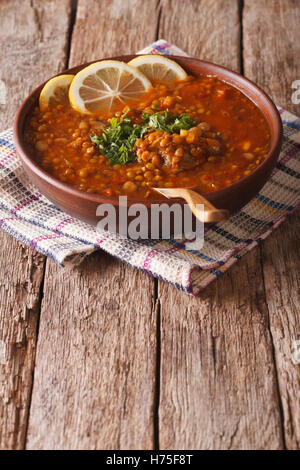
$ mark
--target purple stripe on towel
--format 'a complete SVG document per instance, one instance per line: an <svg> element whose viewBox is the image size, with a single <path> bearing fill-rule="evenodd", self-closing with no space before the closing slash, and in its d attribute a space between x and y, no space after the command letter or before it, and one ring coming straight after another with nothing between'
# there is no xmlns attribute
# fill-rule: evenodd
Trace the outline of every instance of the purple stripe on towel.
<svg viewBox="0 0 300 470"><path fill-rule="evenodd" d="M31 239L30 246L31 248L35 248L37 244L41 241L49 239L53 239L62 237L65 235L61 234L51 234L49 235L42 235L37 237L32 240Z"/></svg>
<svg viewBox="0 0 300 470"><path fill-rule="evenodd" d="M32 202L39 199L42 195L41 193L37 193L36 195L33 195L29 197L29 198L25 200L13 209L12 212L13 214L17 214L15 213L20 210Z"/></svg>

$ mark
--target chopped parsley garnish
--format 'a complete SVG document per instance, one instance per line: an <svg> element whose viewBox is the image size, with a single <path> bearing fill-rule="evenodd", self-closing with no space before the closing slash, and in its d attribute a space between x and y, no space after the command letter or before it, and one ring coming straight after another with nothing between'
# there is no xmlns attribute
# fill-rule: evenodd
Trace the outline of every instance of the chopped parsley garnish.
<svg viewBox="0 0 300 470"><path fill-rule="evenodd" d="M91 135L90 139L109 160L111 166L117 164L124 164L135 161L137 157L133 149L138 138L142 138L150 130L162 130L169 133L180 133L181 129L189 129L195 125L195 121L186 113L180 114L172 114L167 111L152 114L142 113L143 120L141 124L134 124L132 118L126 117L128 112L122 115L120 119L114 118L110 118L110 124L104 127L101 136Z"/></svg>
<svg viewBox="0 0 300 470"><path fill-rule="evenodd" d="M186 113L180 114L171 114L167 110L163 112L159 112L152 114L143 113L143 122L144 126L147 126L147 130L149 129L162 130L166 132L173 133L180 133L180 129L189 129L195 125L195 121Z"/></svg>

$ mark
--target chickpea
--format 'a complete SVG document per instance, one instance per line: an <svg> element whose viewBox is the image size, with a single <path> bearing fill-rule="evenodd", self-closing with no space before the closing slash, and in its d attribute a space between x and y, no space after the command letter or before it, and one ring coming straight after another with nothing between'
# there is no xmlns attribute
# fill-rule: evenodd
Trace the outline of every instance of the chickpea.
<svg viewBox="0 0 300 470"><path fill-rule="evenodd" d="M81 121L79 124L79 129L87 129L89 128L89 124L85 121Z"/></svg>
<svg viewBox="0 0 300 470"><path fill-rule="evenodd" d="M78 173L81 178L86 178L84 177L88 176L89 171L88 168L82 168L84 169L80 169L78 172Z"/></svg>
<svg viewBox="0 0 300 470"><path fill-rule="evenodd" d="M151 171L145 171L144 176L145 178L149 180L150 179L152 178L153 174Z"/></svg>
<svg viewBox="0 0 300 470"><path fill-rule="evenodd" d="M142 175L139 175L135 176L135 181L143 181L143 176Z"/></svg>
<svg viewBox="0 0 300 470"><path fill-rule="evenodd" d="M182 157L184 154L184 149L182 147L178 147L176 151L175 152L175 156L178 157Z"/></svg>
<svg viewBox="0 0 300 470"><path fill-rule="evenodd" d="M128 170L126 174L127 178L132 179L135 177L135 172L132 170Z"/></svg>
<svg viewBox="0 0 300 470"><path fill-rule="evenodd" d="M162 179L162 175L155 175L153 179L155 180L153 181L160 181Z"/></svg>
<svg viewBox="0 0 300 470"><path fill-rule="evenodd" d="M256 157L251 153L243 153L242 156L248 160L252 160Z"/></svg>
<svg viewBox="0 0 300 470"><path fill-rule="evenodd" d="M173 142L176 144L181 144L182 142L182 137L180 135L176 134L175 133L172 137Z"/></svg>
<svg viewBox="0 0 300 470"><path fill-rule="evenodd" d="M54 141L58 143L64 144L68 142L69 141L65 138L55 138Z"/></svg>
<svg viewBox="0 0 300 470"><path fill-rule="evenodd" d="M155 169L155 165L154 164L150 162L151 163L147 163L146 166L146 168L149 170L154 170Z"/></svg>
<svg viewBox="0 0 300 470"><path fill-rule="evenodd" d="M146 162L149 160L150 156L150 152L145 150L142 154L142 160Z"/></svg>
<svg viewBox="0 0 300 470"><path fill-rule="evenodd" d="M48 149L48 144L42 141L37 141L35 145L36 149L39 151L44 151Z"/></svg>
<svg viewBox="0 0 300 470"><path fill-rule="evenodd" d="M157 133L154 132L150 133L147 137L148 141L151 143L155 140L156 136L156 134Z"/></svg>
<svg viewBox="0 0 300 470"><path fill-rule="evenodd" d="M155 167L160 168L162 164L162 162L160 156L155 153L152 158L152 162Z"/></svg>
<svg viewBox="0 0 300 470"><path fill-rule="evenodd" d="M165 137L166 138L163 138L160 142L160 147L164 148L168 145L169 141L169 139Z"/></svg>
<svg viewBox="0 0 300 470"><path fill-rule="evenodd" d="M95 148L92 146L91 146L87 148L85 153L88 155L93 155L95 152Z"/></svg>
<svg viewBox="0 0 300 470"><path fill-rule="evenodd" d="M136 191L137 187L137 186L134 182L130 181L126 181L123 185L122 187L123 191L128 192L126 193L130 193Z"/></svg>
<svg viewBox="0 0 300 470"><path fill-rule="evenodd" d="M191 128L190 127L189 132L193 132L196 136L201 136L202 134L202 129L200 127L196 126Z"/></svg>

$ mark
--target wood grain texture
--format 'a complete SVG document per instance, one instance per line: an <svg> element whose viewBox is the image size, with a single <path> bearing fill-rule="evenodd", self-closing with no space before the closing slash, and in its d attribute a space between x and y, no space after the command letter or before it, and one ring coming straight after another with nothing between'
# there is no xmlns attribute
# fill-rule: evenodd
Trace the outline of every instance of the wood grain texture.
<svg viewBox="0 0 300 470"><path fill-rule="evenodd" d="M161 449L263 449L300 448L299 407L299 366L292 362L292 341L300 339L299 318L299 249L299 213L285 223L257 249L242 259L198 298L192 298L160 281L156 292L156 281L101 252L96 253L75 271L63 270L48 260L42 294L44 258L1 232L0 285L0 449L23 449L27 434L27 449L152 449L154 445L157 408L155 387L160 385L159 406L159 441ZM142 48L159 36L171 41L191 54L239 70L242 58L246 76L259 83L279 103L300 114L298 107L291 104L291 81L300 78L298 29L300 9L296 0L244 0L242 36L240 32L238 0L227 0L220 5L220 0L98 0L78 0L75 26L71 36L69 65ZM9 106L0 105L0 126L8 127L19 103L35 85L64 68L68 62L68 38L71 16L71 0L23 0L1 0L0 5L0 40L3 53L0 57L0 79L5 81ZM160 344L160 378L157 384L157 353ZM38 328L39 332L32 398L31 393ZM30 417L28 425L28 411L31 400ZM41 306L40 326L37 322Z"/></svg>
<svg viewBox="0 0 300 470"><path fill-rule="evenodd" d="M102 252L98 252L76 273L66 273L50 262L45 273L45 292L41 313L39 338L27 445L27 449L151 449L154 445L154 423L156 348L156 309L154 303L154 279L123 264ZM109 1L79 1L75 25L72 36L70 66L86 61L136 49L154 39L157 19L156 3L140 1L127 2ZM134 11L140 13L134 17Z"/></svg>
<svg viewBox="0 0 300 470"><path fill-rule="evenodd" d="M278 378L281 401L283 411L285 442L288 449L300 449L300 370L299 366L300 326L300 283L299 268L300 264L299 253L300 240L299 238L300 218L299 211L288 221L271 237L261 246L263 272L267 303Z"/></svg>
<svg viewBox="0 0 300 470"><path fill-rule="evenodd" d="M215 0L188 0L183 2L180 0L160 0L161 16L159 32L159 36L175 44L189 54L204 60L212 61L236 71L240 70L240 56L239 52L240 36L239 11L239 4L238 0L226 0L220 7L220 2Z"/></svg>
<svg viewBox="0 0 300 470"><path fill-rule="evenodd" d="M159 285L159 292L161 304L161 390L159 414L160 418L159 438L161 449L177 448L186 449L277 449L282 447L281 426L275 375L271 352L271 340L268 328L268 319L262 281L262 275L257 263L257 257L252 254L236 265L216 283L206 289L199 299L190 299L184 303L176 291L163 284Z"/></svg>
<svg viewBox="0 0 300 470"><path fill-rule="evenodd" d="M300 339L300 287L299 268L300 264L299 239L300 218L299 213L292 216L281 228L265 241L261 248L262 262L267 304L278 377L278 383L282 406L286 447L290 449L300 449L300 365L293 362L293 342ZM291 100L292 89L291 85L293 81L300 78L300 44L298 40L300 19L300 3L292 0L282 0L275 2L268 0L264 2L246 0L243 13L244 37L244 67L246 75L260 85L269 93L275 102L300 115L300 105L293 104ZM264 47L260 48L263 41Z"/></svg>
<svg viewBox="0 0 300 470"><path fill-rule="evenodd" d="M129 54L142 48L156 39L156 32L158 17L157 0L131 0L127 1L121 0L82 0L78 3L76 19L76 27L73 34L70 57L70 63L74 65L82 63L88 60L94 60L115 55Z"/></svg>
<svg viewBox="0 0 300 470"><path fill-rule="evenodd" d="M42 0L1 0L0 5L0 11L1 25L0 29L1 61L0 79L4 82L6 89L6 103L0 104L0 128L4 129L11 125L16 111L29 92L52 75L65 68L67 53L68 36L71 6L71 0L50 0L46 2Z"/></svg>
<svg viewBox="0 0 300 470"><path fill-rule="evenodd" d="M32 376L36 346L37 324L40 304L39 300L41 283L43 276L43 266L44 260L41 255L31 252L25 247L19 243L3 236L1 242L0 270L1 274L0 289L0 303L1 307L0 324L0 443L0 449L22 449L24 445L32 383Z"/></svg>
<svg viewBox="0 0 300 470"><path fill-rule="evenodd" d="M244 70L245 76L255 81L262 86L278 105L282 106L299 115L300 106L292 103L291 96L293 92L292 81L300 79L300 43L299 39L300 7L299 0L266 0L262 2L258 0L244 0L243 19L243 47Z"/></svg>
<svg viewBox="0 0 300 470"><path fill-rule="evenodd" d="M1 350L0 379L0 449L19 449L24 447L32 383L37 332L37 322L39 313L40 291L44 266L44 257L29 249L1 231L0 236L1 251L0 258L0 303L1 307L0 322L0 346ZM0 16L1 20L0 35L1 50L0 61L0 74L1 86L5 88L5 99L0 99L0 130L11 126L14 115L18 107L32 88L62 67L66 59L66 49L69 23L70 1L48 1L47 5L42 1L11 1L2 0L0 4Z"/></svg>
<svg viewBox="0 0 300 470"><path fill-rule="evenodd" d="M284 445L281 427L280 404L277 388L276 371L273 358L271 336L268 326L268 312L265 297L259 250L255 250L246 256L226 274L204 292L198 299L186 297L168 285L159 282L159 296L161 307L161 380L159 415L159 441L161 449L281 449ZM178 27L181 17L179 5L172 1L173 11L170 16L169 8L162 11L160 36L166 36L181 47L186 47L189 54L204 57L210 59L234 69L238 67L240 54L238 22L238 1L226 2L226 15L217 0L208 2L185 2L184 20L186 27L190 24L188 38L184 39ZM207 33L201 36L201 24Z"/></svg>
<svg viewBox="0 0 300 470"><path fill-rule="evenodd" d="M156 320L152 289L148 277L101 253L96 253L78 270L68 271L57 268L53 263L48 263L45 278L45 293L42 306L34 383L27 444L27 449L135 449L153 448L153 414L156 336Z"/></svg>

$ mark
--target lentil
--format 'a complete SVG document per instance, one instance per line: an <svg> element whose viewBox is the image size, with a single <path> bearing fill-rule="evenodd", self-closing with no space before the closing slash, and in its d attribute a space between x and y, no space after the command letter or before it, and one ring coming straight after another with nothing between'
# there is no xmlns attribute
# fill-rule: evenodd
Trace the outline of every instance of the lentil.
<svg viewBox="0 0 300 470"><path fill-rule="evenodd" d="M244 95L236 89L214 77L189 77L187 79L163 84L157 83L137 102L125 107L122 104L115 114L104 113L90 117L84 116L75 111L68 105L58 105L43 113L35 107L26 129L26 138L39 165L52 175L80 190L104 195L109 197L119 194L129 194L132 199L157 198L156 193L150 189L154 186L167 187L198 187L204 194L227 186L249 174L266 158L269 148L270 135L267 124L259 109ZM122 165L110 166L108 159L90 142L90 134L101 135L103 126L107 124L112 117L120 117L126 110L135 123L141 123L143 112L153 113L167 109L171 113L186 113L193 117L196 123L192 129L183 129L178 133L169 134L158 128L137 140L134 150L138 160Z"/></svg>

